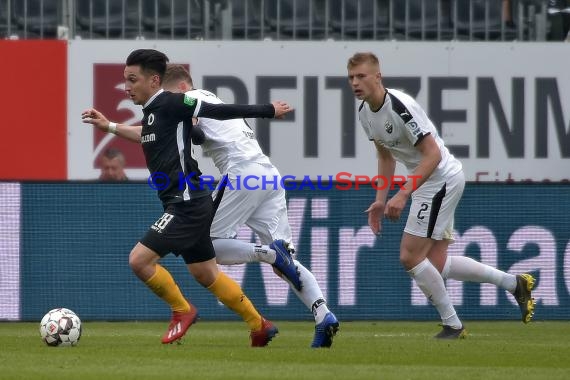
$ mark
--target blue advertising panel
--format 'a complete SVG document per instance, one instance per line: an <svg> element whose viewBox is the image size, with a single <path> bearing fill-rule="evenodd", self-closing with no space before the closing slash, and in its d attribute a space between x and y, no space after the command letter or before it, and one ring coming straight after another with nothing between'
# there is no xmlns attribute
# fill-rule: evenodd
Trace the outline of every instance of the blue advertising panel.
<svg viewBox="0 0 570 380"><path fill-rule="evenodd" d="M101 184L97 183L23 183L21 192L21 319L37 320L49 309L60 306L71 308L85 320L140 320L169 318L169 308L143 285L130 270L128 260L129 252L149 226L162 215L162 208L154 192L144 183ZM366 209L375 197L374 190L369 186L352 187L336 184L319 186L297 183L288 190L289 217L299 260L315 274L331 308L341 320L379 319L438 320L436 311L415 286L399 262L399 244L405 220L393 223L384 220L382 236L374 236L368 227ZM511 273L531 272L537 279L534 295L538 303L535 319L567 319L570 315L570 186L566 184L489 184L467 184L455 218L456 241L450 248L450 255L466 255ZM271 319L309 320L313 316L281 280L274 275L269 265L255 263L223 268L238 281L262 314ZM520 315L512 295L489 284L464 283L448 280L446 285L462 319L518 319ZM184 294L199 308L201 317L210 320L238 319L208 292L192 279L181 258L170 255L162 262L172 273ZM247 229L239 237L247 240L254 238Z"/></svg>

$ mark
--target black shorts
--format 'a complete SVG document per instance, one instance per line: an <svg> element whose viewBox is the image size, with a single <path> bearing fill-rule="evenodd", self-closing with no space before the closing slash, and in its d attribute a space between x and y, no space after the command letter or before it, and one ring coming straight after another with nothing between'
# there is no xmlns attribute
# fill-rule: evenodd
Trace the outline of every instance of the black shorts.
<svg viewBox="0 0 570 380"><path fill-rule="evenodd" d="M171 252L178 256L182 256L186 264L202 262L215 258L215 253L210 236L210 228L214 213L213 200L209 195L185 202L175 203L167 205L164 213L149 229L145 235L139 242L155 252L162 258Z"/></svg>

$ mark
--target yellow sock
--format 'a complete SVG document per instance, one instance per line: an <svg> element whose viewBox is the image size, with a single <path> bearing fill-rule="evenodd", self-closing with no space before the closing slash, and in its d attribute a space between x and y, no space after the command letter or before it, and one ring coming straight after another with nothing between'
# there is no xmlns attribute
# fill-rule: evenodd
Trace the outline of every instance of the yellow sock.
<svg viewBox="0 0 570 380"><path fill-rule="evenodd" d="M155 294L169 304L172 310L178 312L186 312L190 311L190 305L181 292L170 273L165 268L158 264L157 263L155 274L149 279L145 283Z"/></svg>
<svg viewBox="0 0 570 380"><path fill-rule="evenodd" d="M262 317L257 311L252 303L244 293L239 285L232 279L222 272L220 272L213 284L208 287L208 288L222 303L242 317L252 331L257 331L261 329L261 323Z"/></svg>

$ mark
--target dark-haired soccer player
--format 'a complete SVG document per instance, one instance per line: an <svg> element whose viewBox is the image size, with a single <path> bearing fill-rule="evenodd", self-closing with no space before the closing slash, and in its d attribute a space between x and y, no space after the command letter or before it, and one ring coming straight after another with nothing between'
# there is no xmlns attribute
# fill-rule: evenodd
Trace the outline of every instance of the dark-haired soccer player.
<svg viewBox="0 0 570 380"><path fill-rule="evenodd" d="M198 282L209 290L223 303L242 317L249 327L252 346L265 346L279 332L275 326L260 315L237 283L218 269L209 231L214 214L213 201L208 191L200 188L198 163L192 158L187 138L192 123L179 123L200 116L222 119L242 117L281 117L292 109L284 102L263 105L226 105L210 104L183 94L175 94L162 90L161 84L169 58L161 52L150 49L140 49L132 52L127 58L124 73L126 94L137 104L143 106L142 132L138 135L141 142L147 165L151 175L159 173L168 177L168 181L154 183L165 212L149 229L145 235L130 253L129 264L136 275L158 296L170 305L173 312L172 320L161 342L171 343L181 338L197 318L197 309L186 300L170 274L158 261L170 252L182 256L190 272ZM101 113L90 108L82 113L83 121L100 127ZM127 138L132 137L132 130L107 122L106 130ZM190 179L181 183L178 178ZM289 265L294 265L290 256Z"/></svg>
<svg viewBox="0 0 570 380"><path fill-rule="evenodd" d="M362 101L359 110L359 119L368 138L373 141L378 153L378 173L381 178L393 178L396 161L404 164L409 172L420 179L414 184L406 184L386 203L389 186L377 191L376 199L368 209L368 222L375 235L381 231L381 221L384 216L393 221L398 220L409 198L413 198L400 246L400 261L409 274L440 314L443 328L436 338L452 339L465 337L466 332L451 302L444 284L444 278L467 281L491 283L512 293L520 307L523 322L527 324L531 320L535 305L531 293L535 280L530 274L512 275L463 256L447 256L447 248L452 241L454 213L463 192L465 181L461 163L450 153L423 109L414 99L401 91L385 88L382 83L379 60L373 53L355 53L348 61L347 67L349 82L356 97Z"/></svg>

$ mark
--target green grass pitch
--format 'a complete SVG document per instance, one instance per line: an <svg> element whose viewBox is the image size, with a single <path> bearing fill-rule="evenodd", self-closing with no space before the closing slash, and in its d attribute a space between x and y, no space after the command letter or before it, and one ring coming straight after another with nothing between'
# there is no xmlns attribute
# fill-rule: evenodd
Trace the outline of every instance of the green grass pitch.
<svg viewBox="0 0 570 380"><path fill-rule="evenodd" d="M162 345L159 341L169 322L83 322L83 335L77 347L47 347L39 337L39 323L24 323L6 322L0 323L0 379L99 379L103 380L120 379L293 379L297 380L386 379L519 379L570 379L570 322L535 322L525 326L519 322L465 322L470 335L463 341L437 341L431 337L440 330L435 322L341 322L341 329L331 349L310 349L314 325L309 322L275 322L281 332L267 348L250 348L247 327L243 322L212 322L200 321L190 329L181 345Z"/></svg>

